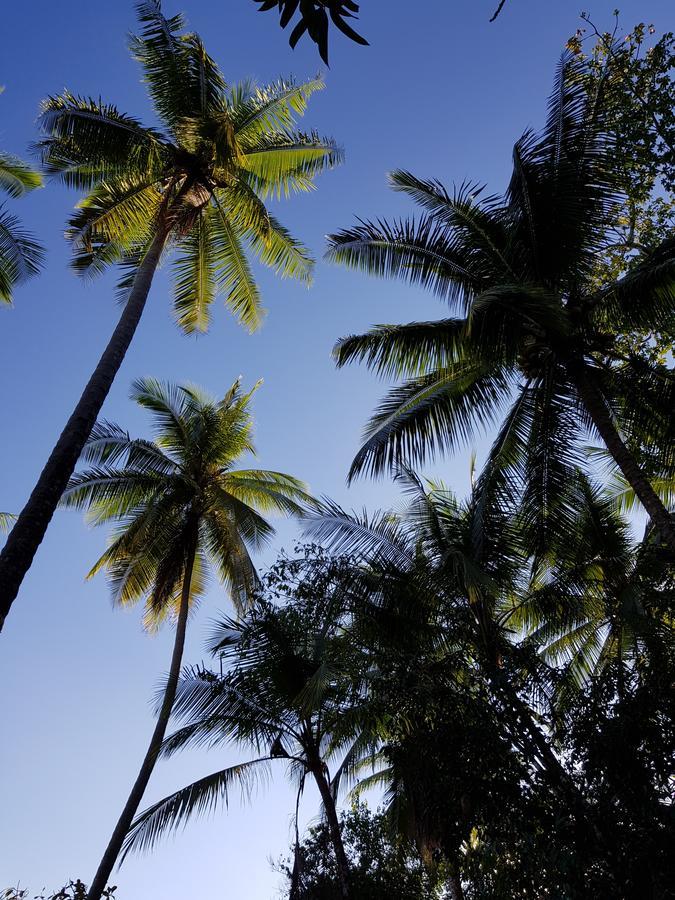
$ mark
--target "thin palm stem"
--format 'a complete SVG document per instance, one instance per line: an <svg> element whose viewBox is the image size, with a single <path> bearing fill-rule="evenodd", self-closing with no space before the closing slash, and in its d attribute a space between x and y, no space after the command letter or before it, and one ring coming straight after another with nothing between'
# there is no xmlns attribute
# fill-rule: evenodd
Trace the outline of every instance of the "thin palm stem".
<svg viewBox="0 0 675 900"><path fill-rule="evenodd" d="M341 894L343 898L350 898L349 883L349 865L342 837L334 798L328 780L325 775L322 761L318 757L316 761L311 767L312 774L321 796L335 855Z"/></svg>
<svg viewBox="0 0 675 900"><path fill-rule="evenodd" d="M184 649L190 601L192 577L196 553L197 539L195 534L189 551L183 578L180 606L170 670L159 715L149 746L137 777L87 894L87 900L100 900L103 892L122 849L123 844L135 817L153 771L164 739L175 700Z"/></svg>
<svg viewBox="0 0 675 900"><path fill-rule="evenodd" d="M663 539L675 554L675 524L671 515L640 468L634 456L625 444L613 421L605 400L592 375L585 365L569 365L568 369L586 409L603 441L627 482L629 483Z"/></svg>

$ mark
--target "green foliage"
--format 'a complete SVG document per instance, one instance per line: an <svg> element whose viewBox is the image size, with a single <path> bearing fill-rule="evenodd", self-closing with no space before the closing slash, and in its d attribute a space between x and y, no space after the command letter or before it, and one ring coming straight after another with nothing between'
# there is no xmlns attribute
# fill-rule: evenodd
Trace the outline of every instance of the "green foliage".
<svg viewBox="0 0 675 900"><path fill-rule="evenodd" d="M18 219L6 211L0 203L0 303L11 305L15 286L30 277L37 275L41 270L44 258L44 251L28 232L24 231ZM0 194L5 194L14 200L43 185L41 176L21 160L7 153L0 152Z"/></svg>
<svg viewBox="0 0 675 900"><path fill-rule="evenodd" d="M614 162L621 179L623 195L615 213L611 240L597 263L596 281L600 286L617 279L675 232L675 62L675 38L670 31L657 38L654 26L639 23L628 34L620 35L618 15L612 32L601 33L585 14L585 25L568 42L568 47L587 63L584 75L589 91L595 92L601 87L610 113L609 122L614 139ZM672 332L632 333L620 339L627 352L639 352L650 359L662 359L673 346L675 336Z"/></svg>
<svg viewBox="0 0 675 900"><path fill-rule="evenodd" d="M672 463L672 416L675 380L669 367L625 353L615 342L616 333L669 331L673 328L675 245L668 239L636 263L620 279L597 285L597 261L606 250L623 188L622 172L614 166L613 103L605 100L603 83L592 90L587 62L568 54L561 62L546 124L540 133L526 132L515 146L511 181L504 196L487 196L481 187L467 183L451 192L436 180L422 180L403 170L390 174L392 188L409 196L423 211L421 217L400 222L367 221L330 237L329 259L385 277L397 277L433 292L450 305L452 317L435 322L377 326L365 334L341 339L333 352L339 366L358 360L382 375L406 379L384 398L365 430L364 441L353 462L349 477L364 473L379 475L405 465L420 466L435 453L452 450L502 421L485 470L501 502L517 503L530 539L529 552L541 554L553 531L568 518L564 491L583 462L584 439L600 428L617 461L623 440L637 453L661 453L658 464L665 468ZM629 479L625 457L621 470L634 488L638 482L634 465Z"/></svg>
<svg viewBox="0 0 675 900"><path fill-rule="evenodd" d="M299 84L285 79L263 87L247 82L229 86L197 34L185 32L182 16L164 17L158 0L137 3L141 32L130 39L131 53L141 66L143 77L162 129L150 128L110 104L66 92L43 101L41 125L45 137L37 144L46 172L85 193L67 229L75 253L73 265L80 274L95 275L115 262L134 270L158 234L174 253L174 313L180 327L187 332L207 330L212 302L220 294L237 319L251 331L259 326L262 316L260 296L249 262L250 253L282 276L309 283L313 264L308 252L267 210L264 199L312 189L317 174L339 163L343 155L332 139L298 131L296 124L313 93L324 86L318 77ZM130 285L129 277L122 278L123 298Z"/></svg>
<svg viewBox="0 0 675 900"><path fill-rule="evenodd" d="M317 45L321 58L328 65L328 41L329 19L337 29L353 41L361 45L368 45L368 42L351 27L346 20L358 17L359 4L350 0L254 0L259 6L261 11L279 10L281 27L286 28L293 18L296 12L299 12L299 20L291 32L289 39L290 46L294 48L302 36L307 33L312 41Z"/></svg>
<svg viewBox="0 0 675 900"><path fill-rule="evenodd" d="M653 871L654 897L666 897L665 841L672 837L666 787L672 754L673 709L665 686L673 675L672 572L668 554L650 532L637 547L612 504L579 475L567 500L573 513L546 557L530 559L517 514L506 517L485 493L486 481L479 481L470 501L462 505L440 484L423 485L408 472L402 480L411 501L406 510L365 519L328 504L309 522L310 533L339 554L353 554L365 576L359 592L350 580L352 642L368 649L368 679L358 713L360 736L334 780L364 790L385 791L387 820L394 833L414 842L429 865L441 861L461 880L466 897L586 897L591 891L634 897L641 865ZM614 763L612 744L625 726L630 766ZM612 772L612 782L596 791L590 786ZM653 688L649 704L638 703Z"/></svg>
<svg viewBox="0 0 675 900"><path fill-rule="evenodd" d="M300 796L309 777L328 790L330 759L339 756L344 739L337 738L345 727L344 714L359 691L358 663L362 658L358 648L351 647L344 633L342 563L308 547L306 556L297 561L281 558L264 578L256 597L244 618L223 617L217 624L208 645L223 674L200 666L185 670L178 688L174 714L183 724L164 741L163 752L167 756L193 745L216 749L231 742L256 757L217 772L179 790L148 808L137 818L126 842L126 852L151 848L164 833L185 824L192 816L212 812L220 803L228 804L233 786L240 788L244 797L250 797L255 787L268 778L271 767L285 766Z"/></svg>
<svg viewBox="0 0 675 900"><path fill-rule="evenodd" d="M432 870L425 866L412 843L401 840L392 839L385 814L380 811L372 813L365 804L355 803L341 814L340 823L351 872L350 886L354 897L378 900L438 900L444 896L443 867L436 867ZM300 900L339 900L341 896L330 837L326 823L322 822L310 829L294 852L292 858L280 862L277 867L289 882L290 897Z"/></svg>
<svg viewBox="0 0 675 900"><path fill-rule="evenodd" d="M184 569L196 549L190 592L194 600L202 593L209 567L227 587L237 610L244 610L259 581L250 553L266 543L275 530L262 515L270 512L297 515L312 501L301 482L291 476L272 471L234 467L243 456L254 454L250 405L253 390L243 395L237 380L221 400L215 400L193 386L175 386L147 378L134 382L131 398L153 414L156 440L133 439L117 425L100 421L93 430L81 458L91 467L71 477L62 499L62 506L86 510L89 521L97 525L115 523L111 544L90 571L89 577L104 569L108 573L114 602L125 605L145 597L147 627L157 627L168 613L179 608Z"/></svg>

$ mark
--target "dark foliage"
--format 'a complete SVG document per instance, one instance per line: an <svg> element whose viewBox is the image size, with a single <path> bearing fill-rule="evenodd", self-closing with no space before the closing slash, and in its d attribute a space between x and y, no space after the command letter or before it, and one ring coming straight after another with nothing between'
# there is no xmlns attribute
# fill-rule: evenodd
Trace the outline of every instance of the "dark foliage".
<svg viewBox="0 0 675 900"><path fill-rule="evenodd" d="M260 11L279 10L281 27L286 28L298 11L299 20L292 30L289 39L290 46L294 48L301 37L306 33L317 46L322 59L328 65L328 37L330 20L337 29L353 41L362 45L368 45L368 41L356 32L346 20L358 17L359 5L351 0L253 0L260 5Z"/></svg>

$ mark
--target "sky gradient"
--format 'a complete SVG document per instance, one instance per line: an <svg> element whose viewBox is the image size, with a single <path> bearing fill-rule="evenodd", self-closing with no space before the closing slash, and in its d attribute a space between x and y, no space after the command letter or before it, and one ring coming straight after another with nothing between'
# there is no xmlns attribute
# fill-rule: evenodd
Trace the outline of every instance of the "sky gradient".
<svg viewBox="0 0 675 900"><path fill-rule="evenodd" d="M509 0L497 23L489 24L493 0L366 0L358 29L372 44L361 49L333 33L326 91L314 96L303 124L335 137L345 148L346 164L318 179L316 192L279 203L278 216L320 259L311 290L257 268L269 316L260 332L248 336L217 302L209 335L185 338L170 318L167 271L158 273L139 330L103 412L136 435L147 435L148 418L127 400L131 380L143 375L196 384L221 395L240 373L245 387L265 379L253 403L260 465L304 477L315 494L327 494L348 507L373 508L398 503L397 490L387 481L360 480L348 489L344 480L367 416L385 388L363 368L336 371L329 354L336 338L374 324L441 317L445 310L433 297L398 284L378 281L321 262L325 235L364 217L407 215L411 204L387 188L386 172L399 167L446 182L479 181L500 192L509 178L511 146L525 128L542 124L557 61L566 39L579 25L577 4L568 0ZM9 885L56 888L70 877L90 880L132 783L152 729L151 701L170 659L172 628L151 636L142 632L140 611L112 610L104 577L85 583L84 575L105 545L105 531L87 529L78 513L59 512L55 518L0 637L0 798L0 890ZM114 273L85 284L68 269L69 251L62 232L77 195L54 184L10 206L49 249L45 274L17 291L14 310L0 310L1 377L0 509L18 512L111 332L119 312L113 298ZM31 4L9 3L2 10L3 48L0 60L0 148L26 157L41 98L64 89L98 97L154 125L137 66L126 49L126 34L135 27L132 0L105 3L35 0ZM149 855L131 857L115 876L119 900L194 898L264 900L276 896L280 881L268 862L288 851L292 804L281 764L274 782L245 806L234 796L228 811L192 823ZM167 15L182 9L230 81L251 77L261 82L292 73L300 79L324 70L314 46L305 39L293 53L273 13L259 14L252 0L164 0ZM143 806L189 781L244 757L235 750L185 754L158 766ZM672 0L626 0L620 10L625 31L638 21L653 22L659 32L674 27ZM221 591L212 589L191 622L185 661L200 661L208 623L229 604ZM461 494L468 488L470 449L428 467ZM280 521L277 541L259 561L263 567L281 545L291 550L299 534L295 526ZM596 0L587 8L599 27L611 26L613 3ZM309 789L303 811L305 822L317 813L319 798Z"/></svg>

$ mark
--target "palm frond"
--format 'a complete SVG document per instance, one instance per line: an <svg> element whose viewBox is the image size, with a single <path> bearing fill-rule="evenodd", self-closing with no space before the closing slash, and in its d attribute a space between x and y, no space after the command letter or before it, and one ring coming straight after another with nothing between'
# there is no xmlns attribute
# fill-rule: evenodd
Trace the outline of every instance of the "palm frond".
<svg viewBox="0 0 675 900"><path fill-rule="evenodd" d="M211 225L213 248L213 263L214 275L218 289L226 295L226 304L240 322L251 332L256 330L262 322L262 310L259 291L254 279L236 227L222 204L215 198L214 214Z"/></svg>
<svg viewBox="0 0 675 900"><path fill-rule="evenodd" d="M208 331L210 319L210 308L216 296L216 286L210 223L211 215L208 206L200 214L188 234L179 243L180 255L174 260L173 303L175 317L180 327L187 333Z"/></svg>
<svg viewBox="0 0 675 900"><path fill-rule="evenodd" d="M458 444L470 440L478 428L487 426L495 420L511 393L512 385L508 376L498 368L491 371L487 365L467 362L435 371L431 374L411 379L390 391L372 417L364 433L365 441L352 462L349 475L350 480L367 471L379 476L387 469L397 469L403 465L414 467L439 452L454 449Z"/></svg>
<svg viewBox="0 0 675 900"><path fill-rule="evenodd" d="M424 287L463 310L467 309L472 294L481 284L478 274L474 272L471 258L460 252L444 225L428 215L418 221L412 219L391 223L381 220L374 222L362 221L358 226L328 236L327 259L380 277L399 278L412 284Z"/></svg>
<svg viewBox="0 0 675 900"><path fill-rule="evenodd" d="M129 852L151 850L164 834L184 824L194 816L213 813L220 804L227 806L232 786L238 784L244 798L248 799L257 783L267 774L271 757L262 757L257 759L235 765L207 776L170 795L142 812L134 822L125 841L122 861Z"/></svg>
<svg viewBox="0 0 675 900"><path fill-rule="evenodd" d="M16 157L0 152L0 189L13 198L18 198L30 191L42 186L42 176L33 170L26 164Z"/></svg>
<svg viewBox="0 0 675 900"><path fill-rule="evenodd" d="M26 279L36 276L41 270L44 260L44 250L28 232L24 231L18 219L0 207L0 302L11 304L15 287Z"/></svg>
<svg viewBox="0 0 675 900"><path fill-rule="evenodd" d="M170 151L165 140L159 132L145 126L138 120L119 111L114 105L64 92L47 98L42 104L39 124L45 136L35 145L47 174L57 177L68 186L86 190L92 189L102 181L122 176L128 178L158 179L164 171Z"/></svg>

